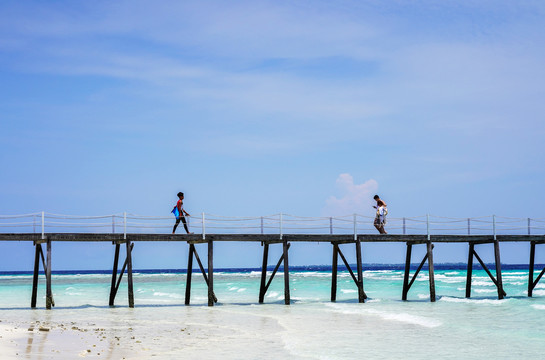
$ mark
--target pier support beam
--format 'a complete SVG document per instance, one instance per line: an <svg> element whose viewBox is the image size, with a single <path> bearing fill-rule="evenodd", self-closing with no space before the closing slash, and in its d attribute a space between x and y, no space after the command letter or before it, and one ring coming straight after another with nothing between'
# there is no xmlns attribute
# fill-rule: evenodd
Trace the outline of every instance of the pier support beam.
<svg viewBox="0 0 545 360"><path fill-rule="evenodd" d="M36 308L37 300L37 296L39 275L40 259L43 267L46 280L46 309L51 309L52 306L55 306L51 286L51 244L50 240L44 241L43 242L46 242L47 256L47 263L42 247L41 242L35 242L35 256L33 276L33 282L31 300L31 308Z"/></svg>
<svg viewBox="0 0 545 360"><path fill-rule="evenodd" d="M435 285L434 279L433 256L433 251L434 245L429 241L425 243L427 247L426 255L424 257L410 281L409 282L410 272L410 266L412 251L412 246L416 243L407 242L407 247L405 267L402 296L402 300L407 300L407 295L410 289L424 265L428 260L429 274L430 302L436 302Z"/></svg>
<svg viewBox="0 0 545 360"><path fill-rule="evenodd" d="M468 259L467 268L466 290L466 294L465 297L470 299L471 293L472 271L473 267L474 251L474 243L469 243Z"/></svg>
<svg viewBox="0 0 545 360"><path fill-rule="evenodd" d="M46 280L46 309L51 309L52 306L54 306L54 302L52 292L51 275L52 251L51 242L48 238L47 243L47 261L45 270Z"/></svg>
<svg viewBox="0 0 545 360"><path fill-rule="evenodd" d="M263 303L266 293L280 266L284 262L284 270L285 304L288 305L290 304L289 277L288 252L291 245L289 242L282 242L283 248L283 252L276 265L270 277L267 282L267 271L268 261L269 243L264 241L263 247L264 245L262 268L261 280L259 298L259 303Z"/></svg>
<svg viewBox="0 0 545 360"><path fill-rule="evenodd" d="M336 300L337 288L337 282L338 262L338 258L339 248L338 244L332 242L333 248L332 270L332 274L331 295L331 302L335 302Z"/></svg>
<svg viewBox="0 0 545 360"><path fill-rule="evenodd" d="M331 301L336 302L337 284L338 262L338 256L340 256L351 276L358 289L358 301L363 304L366 298L367 299L363 286L362 262L361 249L361 243L358 239L356 242L355 240L356 250L357 272L357 278L354 274L352 269L348 263L345 257L340 248L338 243L332 242L333 248L332 275L331 297Z"/></svg>
<svg viewBox="0 0 545 360"><path fill-rule="evenodd" d="M217 300L214 294L213 287L213 242L212 240L208 240L208 306L214 306L214 303L218 301Z"/></svg>
<svg viewBox="0 0 545 360"><path fill-rule="evenodd" d="M531 241L530 258L529 265L529 269L528 292L528 296L531 297L533 296L533 290L536 286L545 273L545 268L542 270L535 280L534 279L535 254L535 249L537 244L542 244L545 242L541 242Z"/></svg>
<svg viewBox="0 0 545 360"><path fill-rule="evenodd" d="M263 303L266 290L267 272L268 258L269 244L267 243L262 243L263 247L264 245L263 254L262 268L261 279L259 297L259 303Z"/></svg>
<svg viewBox="0 0 545 360"><path fill-rule="evenodd" d="M128 289L128 297L129 307L134 308L134 293L133 289L132 266L132 251L135 243L131 243L128 239L123 241L114 243L116 247L115 249L114 262L112 273L111 287L110 292L109 302L109 306L114 306L115 298L117 294L125 269L127 269ZM119 261L120 247L122 243L126 244L127 255L119 275L117 270Z"/></svg>
<svg viewBox="0 0 545 360"><path fill-rule="evenodd" d="M503 299L506 295L506 294L503 288L501 270L501 265L499 248L499 244L498 240L492 241L494 245L495 262L496 272L496 277L494 277L486 265L480 257L476 251L474 247L475 243L469 243L468 264L467 272L466 289L466 298L470 298L471 294L472 268L473 270L473 257L475 257L486 272L497 288L498 292L498 299Z"/></svg>
<svg viewBox="0 0 545 360"><path fill-rule="evenodd" d="M284 269L284 300L286 305L290 305L291 301L290 296L289 275L289 259L288 254L289 246L288 242L285 240L283 242L283 247Z"/></svg>
<svg viewBox="0 0 545 360"><path fill-rule="evenodd" d="M208 269L209 273L207 274L201 261L195 246L195 244L191 243L189 245L188 263L186 285L185 301L185 305L190 305L191 290L192 276L193 257L196 259L206 284L208 288L208 305L212 306L218 301L213 290L213 245L212 240L207 240L208 248Z"/></svg>
<svg viewBox="0 0 545 360"><path fill-rule="evenodd" d="M37 243L35 245L35 259L34 263L33 282L32 292L31 299L31 308L35 308L36 307L37 297L37 293L39 274L39 267L40 253L43 257L43 252L41 248L41 244ZM45 269L45 265L44 263L44 267Z"/></svg>

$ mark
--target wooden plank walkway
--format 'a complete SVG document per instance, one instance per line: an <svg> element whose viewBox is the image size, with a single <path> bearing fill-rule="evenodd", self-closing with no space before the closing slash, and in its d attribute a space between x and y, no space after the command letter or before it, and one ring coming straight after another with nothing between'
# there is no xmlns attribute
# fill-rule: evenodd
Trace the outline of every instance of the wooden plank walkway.
<svg viewBox="0 0 545 360"><path fill-rule="evenodd" d="M51 290L52 242L111 242L115 247L115 252L109 301L110 306L114 305L116 295L124 273L127 273L129 307L134 307L134 299L132 265L132 250L136 242L187 242L189 247L185 305L190 305L193 259L195 259L208 287L208 305L213 306L217 301L213 286L213 242L260 242L264 249L263 254L262 271L259 295L259 303L263 303L267 290L277 272L283 263L285 304L290 305L289 270L289 249L291 243L332 243L332 271L331 301L336 301L338 264L339 256L344 263L358 290L358 301L363 303L367 297L363 288L362 243L382 243L401 242L407 245L402 294L402 300L407 300L409 291L419 273L427 262L430 293L430 301L436 301L433 258L434 243L469 243L466 289L466 297L471 297L471 285L473 261L475 257L496 286L499 300L507 296L503 288L501 273L500 242L529 242L531 246L529 262L528 296L532 296L532 291L545 273L545 268L534 280L534 268L536 245L545 243L545 235L447 235L353 234L194 234L183 235L132 233L117 234L109 233L0 233L0 241L15 241L24 242L31 241L35 246L35 256L31 306L36 308L37 290L40 260L46 277L46 308L51 309L55 304ZM488 268L477 253L475 246L480 244L492 244L494 248L495 264L495 276ZM268 280L267 274L269 247L275 244L282 244L282 254ZM426 253L414 274L410 275L410 266L413 246L421 244L426 245ZM341 244L354 244L357 262L355 275L341 248ZM201 261L195 244L207 244L207 272ZM126 258L120 272L118 271L119 259L122 244L125 248ZM46 245L46 257L41 245Z"/></svg>
<svg viewBox="0 0 545 360"><path fill-rule="evenodd" d="M60 241L87 242L102 242L123 241L127 240L131 242L150 241L173 241L193 243L206 243L210 241L226 241L243 242L247 241L272 243L285 241L292 242L322 242L327 243L334 242L355 242L355 236L351 234L283 234L281 239L278 234L207 234L203 240L202 234L158 234L130 233L126 234L104 233L45 233L43 239L40 233L0 233L0 241L31 241L35 242ZM428 241L428 235L374 234L357 234L357 240L363 242L403 242L424 243ZM494 235L429 235L430 241L434 243L485 243L494 241ZM496 239L500 242L522 242L535 241L536 243L545 242L545 235L496 235Z"/></svg>

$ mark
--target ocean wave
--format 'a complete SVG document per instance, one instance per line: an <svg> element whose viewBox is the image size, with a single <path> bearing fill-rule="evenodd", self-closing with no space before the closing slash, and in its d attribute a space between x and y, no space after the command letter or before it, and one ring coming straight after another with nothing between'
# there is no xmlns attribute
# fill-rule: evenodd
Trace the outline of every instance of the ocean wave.
<svg viewBox="0 0 545 360"><path fill-rule="evenodd" d="M294 273L295 276L304 277L312 277L327 278L331 278L333 274L329 273L319 272L301 272L297 273L298 272ZM341 276L345 274L339 273L338 272L338 276Z"/></svg>
<svg viewBox="0 0 545 360"><path fill-rule="evenodd" d="M473 291L477 293L495 293L498 291L494 289L474 289L471 291Z"/></svg>
<svg viewBox="0 0 545 360"><path fill-rule="evenodd" d="M33 277L33 275L1 275L0 278L0 280L10 280L27 279L32 279Z"/></svg>
<svg viewBox="0 0 545 360"><path fill-rule="evenodd" d="M504 275L501 277L505 280L524 280L528 278L528 275L524 276L514 276Z"/></svg>
<svg viewBox="0 0 545 360"><path fill-rule="evenodd" d="M159 278L172 277L176 277L181 275L185 275L185 273L133 273L133 275L137 275L141 278L154 278L161 277Z"/></svg>
<svg viewBox="0 0 545 360"><path fill-rule="evenodd" d="M340 289L341 292L345 294L354 293L358 292L356 291L358 290L350 289Z"/></svg>
<svg viewBox="0 0 545 360"><path fill-rule="evenodd" d="M533 293L533 295L544 296L545 296L545 290L534 290Z"/></svg>
<svg viewBox="0 0 545 360"><path fill-rule="evenodd" d="M385 320L398 322L430 328L438 327L442 325L441 321L435 319L422 316L405 313L395 313L389 312L373 309L366 309L360 308L358 309L342 307L336 304L327 304L328 307L331 307L337 312L348 315L374 315L379 317Z"/></svg>
<svg viewBox="0 0 545 360"><path fill-rule="evenodd" d="M439 298L439 301L451 302L456 303L469 303L473 304L492 305L502 305L511 300L507 299L502 300L490 299L477 299L457 298L445 296L443 296Z"/></svg>
<svg viewBox="0 0 545 360"><path fill-rule="evenodd" d="M545 305L539 304L533 304L532 307L538 310L545 310Z"/></svg>
<svg viewBox="0 0 545 360"><path fill-rule="evenodd" d="M508 274L511 275L528 275L527 272L512 272L508 271Z"/></svg>

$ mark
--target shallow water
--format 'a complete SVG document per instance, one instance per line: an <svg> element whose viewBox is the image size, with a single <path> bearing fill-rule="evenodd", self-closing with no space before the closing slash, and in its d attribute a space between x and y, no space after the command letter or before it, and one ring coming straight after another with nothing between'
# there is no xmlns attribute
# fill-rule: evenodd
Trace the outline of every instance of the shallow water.
<svg viewBox="0 0 545 360"><path fill-rule="evenodd" d="M116 307L108 307L110 276L106 274L73 274L53 275L53 290L56 307L50 311L45 310L45 285L40 282L38 309L29 309L32 279L30 275L0 275L0 324L12 329L19 328L18 340L5 342L14 356L24 354L29 358L73 358L77 356L105 358L191 358L204 357L238 359L272 359L287 357L298 359L413 358L541 358L545 350L545 281L538 285L532 298L527 297L527 273L519 269L503 271L504 288L508 295L505 300L498 300L495 286L483 270L474 270L472 299L465 299L465 271L453 269L435 271L437 302L430 303L427 273L422 272L411 289L408 302L400 301L403 274L402 270L376 270L364 272L364 286L369 299L363 304L357 303L357 289L347 271L339 274L337 303L330 303L331 275L330 271L299 271L290 273L291 306L285 306L282 273L277 274L265 298L265 304L258 304L260 277L259 271L235 272L215 272L214 289L219 301L216 307L207 307L207 290L200 273L194 272L191 306L184 306L186 275L181 273L134 273L135 309L128 308L126 283L124 279L116 299Z"/></svg>

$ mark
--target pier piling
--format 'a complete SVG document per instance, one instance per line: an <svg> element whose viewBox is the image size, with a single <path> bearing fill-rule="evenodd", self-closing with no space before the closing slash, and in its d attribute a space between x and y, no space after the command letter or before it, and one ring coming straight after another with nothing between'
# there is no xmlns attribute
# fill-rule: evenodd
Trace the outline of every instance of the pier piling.
<svg viewBox="0 0 545 360"><path fill-rule="evenodd" d="M417 277L427 260L428 262L429 276L430 302L436 302L435 289L434 275L433 262L433 251L434 245L429 241L424 242L426 244L427 248L426 254L409 282L410 274L410 266L412 251L412 246L416 243L407 242L406 258L405 267L403 287L402 296L402 300L407 300L407 294ZM423 242L420 242L421 245Z"/></svg>
<svg viewBox="0 0 545 360"><path fill-rule="evenodd" d="M191 243L189 245L188 262L187 277L186 282L185 305L190 305L191 289L192 276L193 256L196 259L208 289L207 291L208 295L208 305L212 306L218 301L213 290L213 246L212 239L208 239L206 243L207 243L208 247L208 268L209 276L206 272L198 254L195 244Z"/></svg>
<svg viewBox="0 0 545 360"><path fill-rule="evenodd" d="M533 290L539 282L545 273L545 268L543 269L542 270L535 280L534 279L533 274L534 276L535 258L535 253L536 245L539 244L544 244L545 242L543 241L532 241L531 244L530 252L529 269L528 292L528 297L532 297L533 295Z"/></svg>
<svg viewBox="0 0 545 360"><path fill-rule="evenodd" d="M363 273L362 266L361 247L361 243L359 240L355 240L348 243L355 243L356 252L356 256L357 278L353 271L345 256L340 248L339 243L332 242L333 248L332 279L331 300L332 302L336 301L337 280L338 264L338 256L340 256L345 266L349 272L358 290L358 302L363 303L367 298L363 286Z"/></svg>
<svg viewBox="0 0 545 360"><path fill-rule="evenodd" d="M267 281L267 272L268 258L269 244L267 243L262 243L263 249L263 257L262 266L261 279L259 297L259 303L263 303L264 302L266 279Z"/></svg>
<svg viewBox="0 0 545 360"><path fill-rule="evenodd" d="M284 292L285 298L284 300L286 305L290 305L291 301L290 296L289 275L289 260L288 255L289 245L288 243L285 239L283 242L283 249L284 271Z"/></svg>
<svg viewBox="0 0 545 360"><path fill-rule="evenodd" d="M473 257L474 256L493 282L497 288L498 294L498 299L503 299L506 295L506 294L503 288L501 273L501 268L499 248L499 244L498 240L494 240L490 241L481 241L480 244L490 243L494 243L494 251L496 272L496 276L495 278L484 262L478 254L474 247L475 243L470 241L469 245L468 264L467 270L466 291L466 298L469 298L471 295L471 283L472 279Z"/></svg>

